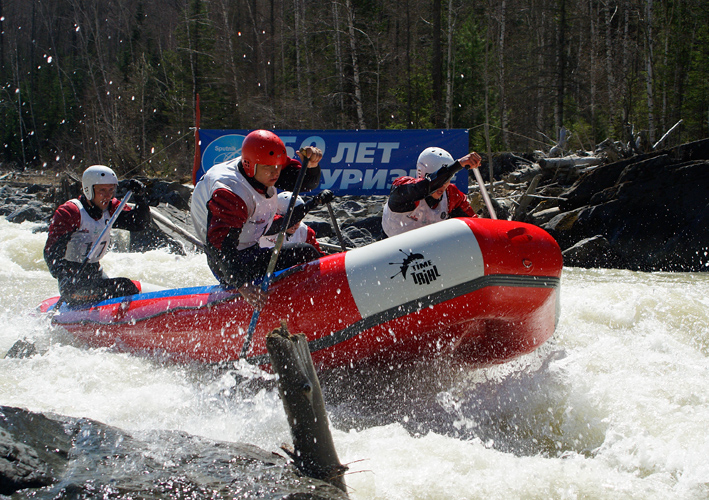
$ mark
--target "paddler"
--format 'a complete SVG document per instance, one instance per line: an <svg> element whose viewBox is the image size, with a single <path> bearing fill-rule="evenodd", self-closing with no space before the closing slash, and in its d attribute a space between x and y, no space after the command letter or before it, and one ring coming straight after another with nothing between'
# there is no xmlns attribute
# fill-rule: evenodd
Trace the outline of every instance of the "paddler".
<svg viewBox="0 0 709 500"><path fill-rule="evenodd" d="M115 196L118 180L114 171L105 165L95 165L86 169L82 176L82 193L78 198L69 200L57 208L52 218L44 251L44 259L52 276L57 279L62 299L69 305L79 305L139 293L138 287L128 278L108 278L99 262L108 250L111 242L110 228L102 234L101 241L97 240L121 202ZM131 179L126 186L133 192L134 209L125 206L116 219L113 227L130 231L144 230L149 226L151 219L145 186L139 180ZM94 245L98 245L96 255L93 259L86 261L87 256Z"/></svg>
<svg viewBox="0 0 709 500"><path fill-rule="evenodd" d="M316 231L302 220L310 211L320 206L331 202L334 198L334 194L329 190L325 190L318 194L305 200L301 196L297 196L290 222L290 226L285 232L285 242L295 243L302 242L307 243L316 248L321 255L325 255L322 251L316 238L317 236ZM260 237L260 247L270 248L275 245L277 237L279 223L285 216L292 197L292 193L285 191L278 194L278 204L277 213L274 223L264 236Z"/></svg>
<svg viewBox="0 0 709 500"><path fill-rule="evenodd" d="M265 276L272 253L270 249L260 247L259 240L269 229L274 221L278 206L277 189L293 191L303 162L308 159L302 191L310 191L318 186L321 173L319 163L322 158L322 152L318 147L309 146L298 152L294 158L289 158L284 143L275 133L265 130L254 130L244 138L240 157L211 167L195 186L191 201L191 213L196 235L203 243L210 269L222 285L235 287L244 298L253 305L260 308L265 300L265 296L256 282ZM284 243L281 249L275 271L310 261L322 255L309 243Z"/></svg>
<svg viewBox="0 0 709 500"><path fill-rule="evenodd" d="M464 168L470 169L480 167L481 157L475 151L455 161L446 150L436 147L430 147L423 150L417 160L417 177L401 176L393 182L389 197L384 207L382 219L382 228L387 236L392 236L447 219L457 217L477 217L469 203L466 195L450 182L454 175Z"/></svg>

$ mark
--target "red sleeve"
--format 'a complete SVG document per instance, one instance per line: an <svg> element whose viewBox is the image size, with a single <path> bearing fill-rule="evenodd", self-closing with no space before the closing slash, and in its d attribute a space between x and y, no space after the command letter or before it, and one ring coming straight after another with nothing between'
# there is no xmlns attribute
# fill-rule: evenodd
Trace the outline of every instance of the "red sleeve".
<svg viewBox="0 0 709 500"><path fill-rule="evenodd" d="M448 196L449 204L448 211L450 213L457 209L461 210L469 217L478 217L470 205L465 194L460 191L457 187L451 184L446 190Z"/></svg>
<svg viewBox="0 0 709 500"><path fill-rule="evenodd" d="M109 214L111 216L113 215L120 204L121 202L122 201L117 198L113 198L108 208ZM122 212L126 212L131 210L131 207L126 204L123 209Z"/></svg>
<svg viewBox="0 0 709 500"><path fill-rule="evenodd" d="M207 203L208 215L208 223L206 239L209 244L216 248L221 250L223 242L231 229L242 229L249 216L246 205L242 199L230 190L223 188L215 190L211 198Z"/></svg>
<svg viewBox="0 0 709 500"><path fill-rule="evenodd" d="M73 233L80 227L81 217L79 209L73 202L66 202L58 207L53 216L49 228L47 241L45 245L45 249L49 249L55 245L58 239L65 235Z"/></svg>
<svg viewBox="0 0 709 500"><path fill-rule="evenodd" d="M314 230L309 226L306 225L307 229L307 232L306 243L311 244L319 253L323 254L323 253L316 238L316 234Z"/></svg>
<svg viewBox="0 0 709 500"><path fill-rule="evenodd" d="M415 178L408 176L401 176L396 179L392 182L392 186L397 187L402 185L411 184L416 184L424 180L420 178Z"/></svg>

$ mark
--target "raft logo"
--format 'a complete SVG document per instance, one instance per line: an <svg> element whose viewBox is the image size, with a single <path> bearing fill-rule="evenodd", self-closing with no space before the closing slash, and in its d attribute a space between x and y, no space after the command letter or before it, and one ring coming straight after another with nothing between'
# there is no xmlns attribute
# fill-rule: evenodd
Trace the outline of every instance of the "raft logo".
<svg viewBox="0 0 709 500"><path fill-rule="evenodd" d="M420 285L429 284L440 276L438 269L431 261L426 259L422 253L413 253L407 254L404 250L398 249L407 257L400 263L394 262L388 263L391 265L398 265L401 270L389 278L392 279L401 274L405 281L407 273L411 268L410 276L414 284Z"/></svg>

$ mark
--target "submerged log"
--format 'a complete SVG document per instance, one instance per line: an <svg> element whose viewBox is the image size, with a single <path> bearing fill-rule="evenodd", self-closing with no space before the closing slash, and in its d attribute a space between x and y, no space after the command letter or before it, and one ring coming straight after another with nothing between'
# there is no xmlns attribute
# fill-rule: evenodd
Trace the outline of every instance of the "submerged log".
<svg viewBox="0 0 709 500"><path fill-rule="evenodd" d="M307 476L328 482L346 493L346 486L343 475L347 468L340 463L333 442L329 427L320 385L312 360L306 339L303 334L291 335L283 321L281 327L272 331L266 338L266 346L270 356L273 369L278 377L278 388L290 426L294 447L293 451L284 449L291 457L299 471Z"/></svg>

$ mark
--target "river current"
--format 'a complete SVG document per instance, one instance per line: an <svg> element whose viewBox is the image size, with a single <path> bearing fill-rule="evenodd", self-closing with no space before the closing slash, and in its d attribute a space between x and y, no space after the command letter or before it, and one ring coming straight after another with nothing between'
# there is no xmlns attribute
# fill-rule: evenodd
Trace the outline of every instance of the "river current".
<svg viewBox="0 0 709 500"><path fill-rule="evenodd" d="M536 352L508 364L486 369L460 371L428 364L413 368L383 367L374 384L371 375L333 374L322 379L335 445L341 462L350 466L346 480L352 499L709 499L709 273L644 273L616 270L565 268L562 275L560 320L554 337ZM35 232L36 223L13 224L0 217L0 357L20 338L34 343L40 353L26 359L0 359L0 404L97 420L127 431L178 430L217 440L249 443L274 452L291 439L283 408L269 376L247 366L235 365L229 370L177 365L104 349L89 349L34 311L43 299L57 295L57 286L41 258L47 232ZM109 276L124 276L171 288L215 283L202 254L175 255L159 250L140 254L111 251L102 261Z"/></svg>

